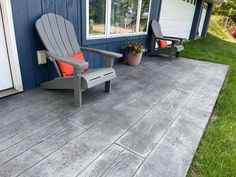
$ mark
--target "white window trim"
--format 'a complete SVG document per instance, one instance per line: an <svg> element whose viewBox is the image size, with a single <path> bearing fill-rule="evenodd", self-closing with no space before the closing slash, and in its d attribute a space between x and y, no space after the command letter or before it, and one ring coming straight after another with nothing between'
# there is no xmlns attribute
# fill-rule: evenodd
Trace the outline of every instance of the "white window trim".
<svg viewBox="0 0 236 177"><path fill-rule="evenodd" d="M20 92L23 91L23 86L22 79L21 75L20 68L18 53L16 43L14 27L13 19L12 14L11 1L7 0L0 0L0 4L3 16L4 25L6 34L6 39L10 65L12 76L14 89Z"/></svg>
<svg viewBox="0 0 236 177"><path fill-rule="evenodd" d="M149 8L149 12L147 22L147 27L146 32L138 32L139 30L140 20L141 12L142 0L139 1L138 4L138 9L136 23L136 32L132 33L114 34L110 34L110 26L111 6L111 0L106 0L106 10L105 27L105 34L103 35L89 35L89 0L86 0L86 38L87 40L104 39L114 38L123 37L128 37L145 35L149 32L148 31L150 16L152 0L150 0Z"/></svg>
<svg viewBox="0 0 236 177"><path fill-rule="evenodd" d="M138 8L137 12L136 25L136 33L139 33L140 21L141 16L141 12L142 0L141 0L139 1L138 2Z"/></svg>

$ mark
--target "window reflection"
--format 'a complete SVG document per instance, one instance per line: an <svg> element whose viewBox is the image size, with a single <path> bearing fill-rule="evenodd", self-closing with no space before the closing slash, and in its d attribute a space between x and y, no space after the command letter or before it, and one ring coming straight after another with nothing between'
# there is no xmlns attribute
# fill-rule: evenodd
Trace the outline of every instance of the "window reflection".
<svg viewBox="0 0 236 177"><path fill-rule="evenodd" d="M88 19L87 26L88 31L87 33L90 38L102 36L100 37L110 37L115 35L124 34L139 34L147 32L150 6L151 0L87 0L87 6L89 11L88 14Z"/></svg>
<svg viewBox="0 0 236 177"><path fill-rule="evenodd" d="M89 34L92 35L98 35L105 34L105 23L106 5L106 0L89 0Z"/></svg>
<svg viewBox="0 0 236 177"><path fill-rule="evenodd" d="M149 10L150 0L142 0L141 11L140 19L139 32L146 32L147 30L147 24L148 26L147 22L148 24Z"/></svg>
<svg viewBox="0 0 236 177"><path fill-rule="evenodd" d="M111 11L111 20L110 33L113 34L132 33L134 33L136 30L137 9L138 7L138 0L112 0Z"/></svg>

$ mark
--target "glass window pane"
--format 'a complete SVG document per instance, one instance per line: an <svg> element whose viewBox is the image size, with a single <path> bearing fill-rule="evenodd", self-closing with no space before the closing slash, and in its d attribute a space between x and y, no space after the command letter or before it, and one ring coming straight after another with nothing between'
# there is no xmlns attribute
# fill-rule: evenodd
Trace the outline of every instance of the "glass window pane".
<svg viewBox="0 0 236 177"><path fill-rule="evenodd" d="M105 33L105 24L106 6L106 0L89 0L89 35L104 35Z"/></svg>
<svg viewBox="0 0 236 177"><path fill-rule="evenodd" d="M141 10L140 21L139 32L146 32L147 30L149 11L150 0L142 0Z"/></svg>
<svg viewBox="0 0 236 177"><path fill-rule="evenodd" d="M117 34L132 33L136 32L136 22L137 16L138 0L111 0L111 20L110 33L113 34Z"/></svg>

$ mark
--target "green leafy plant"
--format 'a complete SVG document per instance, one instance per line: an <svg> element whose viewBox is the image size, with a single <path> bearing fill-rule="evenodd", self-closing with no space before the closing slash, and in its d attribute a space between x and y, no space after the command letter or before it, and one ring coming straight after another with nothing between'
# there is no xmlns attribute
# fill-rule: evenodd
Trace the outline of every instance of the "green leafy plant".
<svg viewBox="0 0 236 177"><path fill-rule="evenodd" d="M139 53L143 53L145 50L145 46L144 48L143 44L139 43L135 42L137 43L133 43L129 44L125 50L126 52L131 53L134 55L138 54Z"/></svg>

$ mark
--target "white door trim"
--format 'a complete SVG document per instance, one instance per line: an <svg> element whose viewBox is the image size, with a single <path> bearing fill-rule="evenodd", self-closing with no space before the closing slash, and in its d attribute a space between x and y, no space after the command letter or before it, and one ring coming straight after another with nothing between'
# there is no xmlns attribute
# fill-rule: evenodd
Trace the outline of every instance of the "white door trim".
<svg viewBox="0 0 236 177"><path fill-rule="evenodd" d="M6 34L7 50L8 48L9 59L12 75L14 89L20 92L23 91L23 86L22 79L21 75L20 68L18 53L17 49L15 36L14 25L13 21L11 4L10 0L0 0L0 3L3 17L5 30Z"/></svg>

